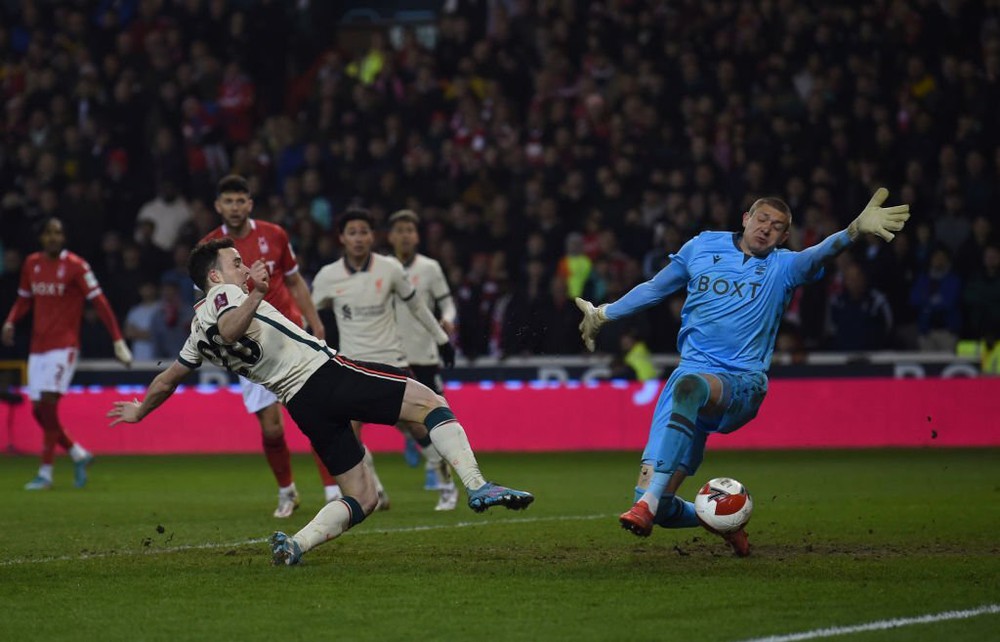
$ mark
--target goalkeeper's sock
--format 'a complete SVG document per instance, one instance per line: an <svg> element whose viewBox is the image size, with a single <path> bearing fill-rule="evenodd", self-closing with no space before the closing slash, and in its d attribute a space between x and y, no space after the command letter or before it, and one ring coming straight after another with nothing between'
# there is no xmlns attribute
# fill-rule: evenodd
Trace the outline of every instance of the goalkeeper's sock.
<svg viewBox="0 0 1000 642"><path fill-rule="evenodd" d="M668 495L661 498L660 504L653 520L655 524L665 528L689 528L698 526L699 522L696 515L694 504L684 500L674 495Z"/></svg>
<svg viewBox="0 0 1000 642"><path fill-rule="evenodd" d="M666 430L661 441L652 479L641 500L646 502L651 512L655 515L659 506L660 498L664 496L668 483L682 461L685 455L689 453L693 442L698 413L707 402L710 395L710 387L707 381L699 375L685 374L680 377L674 385L671 410Z"/></svg>
<svg viewBox="0 0 1000 642"><path fill-rule="evenodd" d="M265 456L279 487L284 488L290 486L293 482L290 453L285 439L283 435L275 437L262 436L262 443Z"/></svg>
<svg viewBox="0 0 1000 642"><path fill-rule="evenodd" d="M465 487L471 491L481 488L486 482L480 471L479 466L464 429L448 407L440 407L431 411L425 420L433 445L444 459L457 473Z"/></svg>
<svg viewBox="0 0 1000 642"><path fill-rule="evenodd" d="M303 553L327 541L334 539L353 526L364 520L366 516L360 505L353 497L346 496L338 500L326 504L308 524L295 534L294 538L301 548Z"/></svg>

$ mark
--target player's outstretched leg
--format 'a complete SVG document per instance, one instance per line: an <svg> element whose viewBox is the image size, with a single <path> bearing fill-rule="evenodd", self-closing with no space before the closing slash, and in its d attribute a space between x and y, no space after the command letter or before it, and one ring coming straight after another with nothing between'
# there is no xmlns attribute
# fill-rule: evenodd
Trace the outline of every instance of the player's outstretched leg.
<svg viewBox="0 0 1000 642"><path fill-rule="evenodd" d="M480 472L478 463L470 445L465 431L443 399L435 395L438 405L426 414L423 422L434 446L445 460L454 468L468 491L468 505L474 512L481 512L496 506L503 506L509 509L517 510L527 508L534 500L534 496L528 492L510 488L486 481ZM417 383L411 381L407 386ZM404 399L404 410L407 403Z"/></svg>
<svg viewBox="0 0 1000 642"><path fill-rule="evenodd" d="M280 531L276 531L272 535L269 541L272 553L272 562L276 565L295 565L300 562L302 554L301 546L291 537Z"/></svg>
<svg viewBox="0 0 1000 642"><path fill-rule="evenodd" d="M620 516L619 521L623 528L639 536L650 536L654 521L661 499L673 501L673 489L668 491L668 485L681 464L688 458L695 440L696 424L699 410L707 404L711 391L709 383L703 376L695 374L683 374L674 382L669 398L669 405L661 407L667 416L666 429L662 437L652 478L647 489L630 510ZM660 414L661 408L659 404L653 421L663 420Z"/></svg>
<svg viewBox="0 0 1000 642"><path fill-rule="evenodd" d="M319 545L338 537L350 528L360 523L376 508L378 497L370 470L363 459L349 470L338 475L339 482L346 495L340 499L326 504L306 526L292 536L280 531L274 533L270 539L272 562L276 565L297 565L304 554Z"/></svg>

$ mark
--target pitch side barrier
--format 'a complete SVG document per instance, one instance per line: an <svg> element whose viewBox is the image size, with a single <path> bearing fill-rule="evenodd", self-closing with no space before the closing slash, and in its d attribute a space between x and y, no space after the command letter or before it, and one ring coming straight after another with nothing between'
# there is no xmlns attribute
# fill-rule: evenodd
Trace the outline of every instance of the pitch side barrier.
<svg viewBox="0 0 1000 642"><path fill-rule="evenodd" d="M863 378L933 378L978 377L980 373L979 361L958 357L949 353L875 352L861 354L839 353L817 353L807 355L802 363L791 363L789 359L776 355L769 374L770 379ZM587 382L612 379L610 358L601 356L560 356L556 357L512 357L508 358L484 357L471 361L459 357L456 368L441 372L447 381L457 382L510 381L533 382L539 381L565 383L573 381ZM136 362L127 372L114 360L83 360L79 365L74 381L78 385L144 385L171 361ZM236 382L236 376L211 366L204 366L191 376L191 382L203 385L223 385ZM679 362L678 355L656 355L651 359L665 379Z"/></svg>
<svg viewBox="0 0 1000 642"><path fill-rule="evenodd" d="M768 396L756 420L736 433L709 439L709 449L751 449L914 447L1000 447L1000 377L980 377L977 364L951 355L876 353L863 356L823 354L810 356L804 364L774 366ZM596 356L479 361L447 372L446 394L478 451L641 450L663 380L640 382L608 379L609 363ZM151 376L168 364L138 364L128 372L115 362L84 362L59 409L63 420L87 447L104 454L258 452L260 436L256 421L244 411L240 391L226 372L206 367L196 372L169 400L139 426L108 427L104 416L113 401L142 395ZM7 431L0 431L0 447L15 452L37 453L42 435L31 416L30 404L0 403L0 422L6 422ZM399 451L403 444L397 430L366 430L366 445L377 451ZM297 452L306 452L308 445L298 430L287 430L289 446ZM677 360L666 355L655 360L666 376Z"/></svg>

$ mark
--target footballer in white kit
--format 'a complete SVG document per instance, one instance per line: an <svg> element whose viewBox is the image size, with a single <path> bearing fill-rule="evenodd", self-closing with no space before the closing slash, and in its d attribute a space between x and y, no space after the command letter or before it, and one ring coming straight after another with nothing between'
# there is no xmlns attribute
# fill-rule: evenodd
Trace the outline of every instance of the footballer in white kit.
<svg viewBox="0 0 1000 642"><path fill-rule="evenodd" d="M407 278L417 291L417 298L423 300L429 309L440 311L440 324L448 335L453 335L457 313L447 280L439 263L430 257L417 253L420 238L418 230L419 217L414 211L405 209L393 213L388 220L388 240L396 257L401 263ZM417 320L406 306L395 306L396 324L413 377L437 393L443 395L443 382L440 372L440 355L434 336ZM426 463L425 490L440 490L440 498L435 510L452 510L457 503L457 492L448 466L433 449L422 443ZM407 454L417 461L407 460L412 465L419 463L419 455L416 451L417 442L410 437L407 441Z"/></svg>
<svg viewBox="0 0 1000 642"><path fill-rule="evenodd" d="M376 507L378 500L374 479L364 461L364 450L349 425L352 420L388 424L405 423L420 436L428 436L458 473L469 494L469 507L477 513L498 505L517 510L528 507L535 498L529 493L490 483L483 478L465 431L443 398L391 366L355 362L340 355L282 315L264 300L270 276L262 260L245 267L230 238L200 244L192 253L188 267L194 281L208 293L192 321L190 335L178 359L152 381L142 401L116 401L108 414L113 424L139 422L168 399L191 370L206 359L267 387L280 399L330 471L339 479L345 496L325 505L308 525L292 536L276 531L270 541L273 563L285 565L297 564L305 552L336 537L365 519ZM253 290L247 287L252 276Z"/></svg>
<svg viewBox="0 0 1000 642"><path fill-rule="evenodd" d="M339 352L354 360L380 362L409 370L409 366L397 326L395 308L405 306L427 334L431 335L436 349L445 353L449 362L453 363L454 351L446 334L408 279L400 262L394 258L373 253L373 223L367 211L359 208L351 208L337 221L345 254L342 258L322 268L313 280L313 301L318 309L332 306L340 337ZM366 461L373 466L370 452L366 451ZM385 508L385 491L379 486ZM407 434L405 427L400 428Z"/></svg>

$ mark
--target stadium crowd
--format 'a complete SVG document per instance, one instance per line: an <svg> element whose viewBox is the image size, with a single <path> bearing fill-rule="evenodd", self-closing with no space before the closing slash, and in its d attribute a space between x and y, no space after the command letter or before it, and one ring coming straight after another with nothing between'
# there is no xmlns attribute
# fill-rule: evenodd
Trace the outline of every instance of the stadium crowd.
<svg viewBox="0 0 1000 642"><path fill-rule="evenodd" d="M5 109L0 157L0 307L11 307L23 257L37 248L36 224L50 215L64 220L71 249L90 261L139 359L172 356L186 335L193 293L184 268L193 243L221 223L213 208L215 182L230 171L249 177L255 193L255 216L286 227L307 280L340 254L334 221L351 203L367 206L378 222L404 206L421 213L422 251L442 262L459 310L458 346L465 356L580 353L579 314L571 299L612 300L660 269L683 242L704 229L738 229L742 212L760 195L780 194L795 212L791 249L809 246L848 223L878 185L889 186L892 202L910 203L914 218L893 245L870 239L832 265L822 282L799 291L786 313L778 350L954 349L959 337L995 340L1000 326L1000 254L995 223L1000 172L1000 4L985 1L877 0L871 2L563 0L461 0L446 3L434 30L371 30L363 47L349 47L337 37L336 3L202 0L11 0L0 4L0 85ZM629 325L611 326L599 337L598 350L616 354L642 340L653 352L674 352L682 298L677 297ZM84 357L110 356L111 344L92 311L82 330Z"/></svg>

